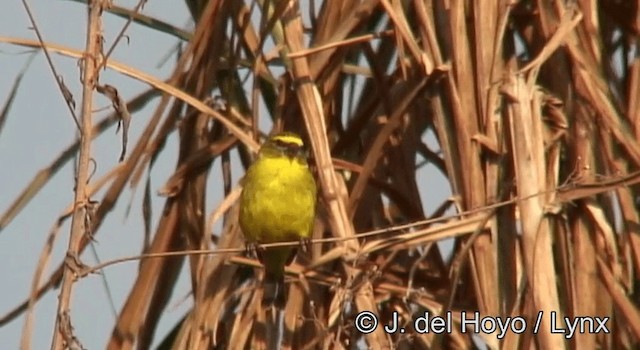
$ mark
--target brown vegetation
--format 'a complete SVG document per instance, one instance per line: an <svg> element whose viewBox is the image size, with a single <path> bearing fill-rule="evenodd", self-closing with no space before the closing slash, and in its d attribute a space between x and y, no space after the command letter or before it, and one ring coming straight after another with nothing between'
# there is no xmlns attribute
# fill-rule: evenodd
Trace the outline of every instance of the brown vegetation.
<svg viewBox="0 0 640 350"><path fill-rule="evenodd" d="M637 1L327 0L310 9L309 1L230 1L188 2L197 24L167 83L108 60L87 65L84 72L93 72L103 65L150 84L163 95L141 138L132 140L123 162L105 178L78 187L70 252L84 250L91 241L87 232L100 236L100 226L128 183L138 184L143 170L153 165L169 135L179 135L179 159L174 173L160 191L166 198L164 210L149 243L140 260L139 274L113 328L109 349L147 348L155 336L165 338L164 346L177 349L267 348L274 333L281 333L284 348L348 348L366 345L371 348L472 348L472 330L461 331L461 310L499 318L521 317L528 327L523 333L479 334L491 349L540 348L621 349L640 345L639 274L640 268L640 217L637 209L640 160L640 61L637 57L640 16ZM237 190L230 181L230 159L237 154L246 168L268 121L277 128L300 132L309 143L321 196L313 246L288 269L289 298L280 330L273 322L271 312L260 307L259 263L243 256L243 240L237 224ZM189 265L194 308L171 334L153 334L184 262ZM72 306L73 267L82 276L93 270L66 260L25 305L1 320L5 322L32 305L41 294L62 282L60 311ZM453 195L429 216L422 207L434 185L416 178L424 169L424 159L448 180ZM557 312L556 328L567 328L562 317L608 317L608 333L551 334L552 311ZM415 333L410 321L426 314L446 317L451 311L452 333ZM85 85L109 97L125 127L141 101L125 102L110 89L85 80ZM88 160L90 139L116 121L116 116L93 128L80 116L84 138L64 158L77 151ZM376 330L363 336L354 326L357 313L372 310L381 322ZM227 198L216 209L204 206L207 182L217 183ZM17 199L0 223L3 228L30 198L30 194ZM404 333L384 334L395 311L408 331ZM455 237L450 260L435 243ZM76 57L83 53L50 45L49 51ZM73 341L73 335L60 326L60 343ZM90 98L84 98L83 116L90 116ZM99 188L107 188L104 198L89 197ZM78 179L86 178L87 164L80 164ZM223 232L212 232L216 221L224 220ZM538 333L533 332L539 314L543 316ZM96 12L92 23L99 28L101 14ZM426 145L429 131L437 148ZM86 49L100 57L99 47ZM214 158L222 169L213 172ZM147 185L144 196L153 196Z"/></svg>

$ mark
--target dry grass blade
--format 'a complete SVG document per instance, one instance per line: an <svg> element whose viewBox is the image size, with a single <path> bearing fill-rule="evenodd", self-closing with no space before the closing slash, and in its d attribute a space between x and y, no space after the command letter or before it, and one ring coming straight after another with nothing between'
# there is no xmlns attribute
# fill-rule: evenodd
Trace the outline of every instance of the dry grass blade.
<svg viewBox="0 0 640 350"><path fill-rule="evenodd" d="M630 329L632 330L635 339L640 339L640 314L638 311L637 305L632 301L625 294L620 286L615 281L612 273L601 259L597 259L598 267L604 283L616 304L617 308L622 315Z"/></svg>
<svg viewBox="0 0 640 350"><path fill-rule="evenodd" d="M131 19L136 23L157 31L172 35L181 40L189 40L191 36L190 32L181 29L157 18L143 14L137 11L133 11L129 9L113 4L105 11L128 20ZM70 0L72 1L87 4L89 0Z"/></svg>
<svg viewBox="0 0 640 350"><path fill-rule="evenodd" d="M165 265L176 265L175 257L167 259L155 259L145 260L141 262L139 278L136 281L123 312L119 316L116 328L114 328L108 347L121 349L133 347L133 341L140 332L142 324L142 319L145 315L149 304L161 278L161 273L164 272ZM173 204L168 203L163 215L162 222L150 247L149 252L154 253L175 250L175 246L179 246L174 234L177 222L177 207Z"/></svg>
<svg viewBox="0 0 640 350"><path fill-rule="evenodd" d="M18 74L15 79L8 96L4 103L0 112L0 136L2 133L2 131L5 124L11 108L21 83L24 76L35 56L35 53L31 53L24 66Z"/></svg>
<svg viewBox="0 0 640 350"><path fill-rule="evenodd" d="M14 217L20 213L24 208L62 167L77 154L80 144L79 140L76 140L68 147L47 167L39 171L36 175L9 207L0 217L0 231L10 224ZM134 113L144 107L153 97L157 95L157 91L149 90L133 98L127 105L127 109ZM91 134L94 138L99 136L117 121L115 114L111 115L96 123Z"/></svg>
<svg viewBox="0 0 640 350"><path fill-rule="evenodd" d="M489 1L437 0L253 1L186 1L196 27L191 35L139 12L113 7L110 12L147 27L188 41L166 81L109 58L100 65L150 86L162 96L150 118L136 118L138 109L151 95L124 108L122 90L99 85L126 123L129 110L134 130L144 123L141 136L130 136L131 147L122 163L82 191L89 197L105 186L89 229L97 235L128 184L135 189L144 180L142 250L137 276L111 330L108 349L149 348L163 318L183 265L187 268L189 311L163 339L163 348L188 349L239 348L329 349L370 348L470 348L479 344L489 349L586 348L637 348L640 344L639 326L640 216L636 203L640 195L640 116L638 106L640 79L637 8L622 1ZM287 302L282 312L262 307L262 264L247 252L238 221L239 181L250 164L263 135L282 130L298 132L310 147L311 168L318 186L318 207L311 249L300 252L286 270ZM44 276L54 238L44 243L28 300L0 319L2 326L27 309L22 346L29 347L38 298L58 284L73 261L58 262L50 276ZM3 231L61 168L79 152L80 142L75 142L37 175L0 217ZM524 332L474 330L461 312L526 324ZM0 37L0 42L38 48L79 60L86 52L38 41ZM450 322L451 332L421 333L414 328L414 320L426 314ZM568 321L604 321L609 332L596 328L569 336ZM69 343L79 344L69 314L60 314L60 328ZM80 269L79 277L137 257L109 257L106 263ZM169 173L157 174L158 163L175 149L178 157ZM364 315L374 315L379 326L365 334L355 324ZM116 115L97 124L90 133L93 138L117 121ZM91 239L74 236L72 252L81 253ZM65 210L53 226L51 237L70 212ZM552 319L565 333L551 333ZM405 331L384 332L395 323ZM158 215L150 210L159 203L163 209ZM74 97L62 92L69 105ZM65 274L65 294L70 288ZM222 198L211 205L210 197Z"/></svg>
<svg viewBox="0 0 640 350"><path fill-rule="evenodd" d="M150 75L110 59L106 64L107 67L141 81L147 83L157 89L176 97L189 104L200 111L215 118L220 121L245 144L257 152L258 146L253 139L225 117L198 99L181 90ZM82 58L82 52L57 45L47 44L48 50L72 57L77 58ZM0 42L12 43L29 47L41 47L40 43L35 41L22 39L4 37L0 36Z"/></svg>

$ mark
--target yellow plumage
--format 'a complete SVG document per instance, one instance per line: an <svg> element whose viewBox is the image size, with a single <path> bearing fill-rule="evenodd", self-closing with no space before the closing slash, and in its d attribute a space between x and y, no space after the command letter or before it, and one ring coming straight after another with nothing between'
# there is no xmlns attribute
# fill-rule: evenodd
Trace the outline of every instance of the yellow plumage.
<svg viewBox="0 0 640 350"><path fill-rule="evenodd" d="M261 244L299 240L311 236L315 214L316 196L316 185L307 164L303 142L298 135L291 133L281 133L269 138L261 148L256 161L248 170L242 182L243 188L240 200L240 225L244 235L249 242ZM276 247L257 252L265 267L265 278L263 304L270 305L274 303L276 307L283 308L286 298L284 288L284 268L292 259L295 253L295 247Z"/></svg>

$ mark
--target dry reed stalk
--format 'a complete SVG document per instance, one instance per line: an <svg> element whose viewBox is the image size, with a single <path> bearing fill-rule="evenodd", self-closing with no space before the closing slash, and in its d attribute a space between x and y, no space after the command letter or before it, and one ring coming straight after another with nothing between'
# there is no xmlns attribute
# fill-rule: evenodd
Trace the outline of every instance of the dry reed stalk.
<svg viewBox="0 0 640 350"><path fill-rule="evenodd" d="M82 240L91 235L89 226L91 225L90 218L93 211L90 207L91 198L87 196L87 188L89 184L89 164L91 157L91 146L93 122L93 105L94 91L98 85L100 60L102 59L102 21L101 16L104 9L108 6L106 2L98 1L88 7L88 18L86 48L82 65L82 81L83 87L81 107L80 138L80 145L76 175L74 204L68 250L66 256L59 296L54 332L51 348L58 349L82 347L78 339L74 335L70 317L71 309L71 299L73 287L78 271L83 266L79 259ZM29 348L29 344L22 344L25 348Z"/></svg>

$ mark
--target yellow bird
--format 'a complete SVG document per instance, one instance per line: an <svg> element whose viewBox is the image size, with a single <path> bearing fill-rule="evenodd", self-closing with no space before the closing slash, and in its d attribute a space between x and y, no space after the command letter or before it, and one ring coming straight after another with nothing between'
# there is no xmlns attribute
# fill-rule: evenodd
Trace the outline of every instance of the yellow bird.
<svg viewBox="0 0 640 350"><path fill-rule="evenodd" d="M299 240L310 237L314 223L317 189L315 181L309 169L303 141L298 135L288 132L283 132L270 137L261 147L257 159L247 172L242 182L243 188L240 200L239 223L245 237L250 243L264 244ZM258 256L265 268L264 292L262 302L263 306L275 306L280 309L284 307L286 300L284 280L284 267L292 261L296 251L295 247L273 247L258 251Z"/></svg>

